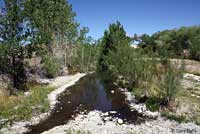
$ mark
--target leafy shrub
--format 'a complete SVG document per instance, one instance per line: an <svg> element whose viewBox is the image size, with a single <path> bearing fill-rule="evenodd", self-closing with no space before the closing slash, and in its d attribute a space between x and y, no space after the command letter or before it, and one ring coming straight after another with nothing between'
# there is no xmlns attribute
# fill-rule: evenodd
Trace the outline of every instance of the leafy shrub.
<svg viewBox="0 0 200 134"><path fill-rule="evenodd" d="M160 100L156 98L149 98L146 102L146 106L149 110L155 112L153 111L158 111L160 106L160 102L159 104Z"/></svg>
<svg viewBox="0 0 200 134"><path fill-rule="evenodd" d="M6 94L8 93L1 93L0 96L0 119L7 119L5 123L4 121L3 124L0 124L0 128L7 124L8 123L10 123L14 121L29 120L30 120L31 117L36 114L46 112L49 110L49 102L47 98L47 96L50 92L54 90L54 87L50 87L38 85L33 85L35 86L30 86L31 92L30 96L24 96L24 94L22 93L18 93L18 95L14 96L10 96Z"/></svg>
<svg viewBox="0 0 200 134"><path fill-rule="evenodd" d="M54 57L48 57L50 58L45 57L44 60L44 66L43 67L46 73L46 76L49 78L53 78L57 76L60 68L58 63L57 63L56 59L52 58Z"/></svg>

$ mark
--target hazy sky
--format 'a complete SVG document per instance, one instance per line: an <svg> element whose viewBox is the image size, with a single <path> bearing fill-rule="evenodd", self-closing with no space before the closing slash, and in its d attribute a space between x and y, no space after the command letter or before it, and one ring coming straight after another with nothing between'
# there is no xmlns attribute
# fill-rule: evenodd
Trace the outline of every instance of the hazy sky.
<svg viewBox="0 0 200 134"><path fill-rule="evenodd" d="M173 29L182 26L188 26L200 24L200 0L69 0L73 7L73 9L77 14L77 19L81 24L81 25L89 27L90 31L89 35L95 38L98 38L102 36L105 29L108 28L108 25L118 20L123 24L126 30L128 35L132 35L136 33L140 34L145 33L151 34L157 31L167 29Z"/></svg>

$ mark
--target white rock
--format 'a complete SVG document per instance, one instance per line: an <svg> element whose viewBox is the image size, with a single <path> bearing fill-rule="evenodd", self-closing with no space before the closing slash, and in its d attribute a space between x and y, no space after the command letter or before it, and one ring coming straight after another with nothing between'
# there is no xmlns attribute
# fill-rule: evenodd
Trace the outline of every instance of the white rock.
<svg viewBox="0 0 200 134"><path fill-rule="evenodd" d="M200 82L200 76L199 76L192 74L187 73L183 75L184 78L189 79L190 79Z"/></svg>
<svg viewBox="0 0 200 134"><path fill-rule="evenodd" d="M123 120L121 119L119 119L117 120L118 124L123 124Z"/></svg>
<svg viewBox="0 0 200 134"><path fill-rule="evenodd" d="M108 113L115 114L118 112L116 111L111 111Z"/></svg>
<svg viewBox="0 0 200 134"><path fill-rule="evenodd" d="M150 127L152 125L150 123L146 122L146 124L145 122L146 126Z"/></svg>
<svg viewBox="0 0 200 134"><path fill-rule="evenodd" d="M122 124L122 125L125 129L127 127L126 124Z"/></svg>
<svg viewBox="0 0 200 134"><path fill-rule="evenodd" d="M79 118L84 118L84 116L83 115L79 115Z"/></svg>
<svg viewBox="0 0 200 134"><path fill-rule="evenodd" d="M28 91L23 93L25 94L23 95L28 96L32 94L30 93L32 92Z"/></svg>
<svg viewBox="0 0 200 134"><path fill-rule="evenodd" d="M195 94L191 94L192 97L195 97Z"/></svg>
<svg viewBox="0 0 200 134"><path fill-rule="evenodd" d="M158 112L145 111L145 113L144 114L152 118L157 118L159 114Z"/></svg>
<svg viewBox="0 0 200 134"><path fill-rule="evenodd" d="M109 114L107 111L104 115L104 116L108 116Z"/></svg>
<svg viewBox="0 0 200 134"><path fill-rule="evenodd" d="M110 117L106 117L105 116L104 121L106 121L110 120Z"/></svg>
<svg viewBox="0 0 200 134"><path fill-rule="evenodd" d="M47 85L51 83L51 80L47 79L39 79L37 82L41 84L43 84Z"/></svg>
<svg viewBox="0 0 200 134"><path fill-rule="evenodd" d="M113 90L111 90L112 95L115 91Z"/></svg>

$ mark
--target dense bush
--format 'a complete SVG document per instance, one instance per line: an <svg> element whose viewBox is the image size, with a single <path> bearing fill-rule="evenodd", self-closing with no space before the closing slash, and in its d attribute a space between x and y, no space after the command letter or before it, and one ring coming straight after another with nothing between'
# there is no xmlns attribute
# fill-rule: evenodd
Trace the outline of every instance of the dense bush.
<svg viewBox="0 0 200 134"><path fill-rule="evenodd" d="M58 62L57 64L57 60L52 57L48 57L44 58L44 66L43 67L46 73L46 76L49 78L53 78L57 76L60 68Z"/></svg>
<svg viewBox="0 0 200 134"><path fill-rule="evenodd" d="M199 35L195 37L194 38L192 41L192 45L190 45L189 50L190 50L190 54L192 59L199 60L200 62L200 35Z"/></svg>
<svg viewBox="0 0 200 134"><path fill-rule="evenodd" d="M195 60L199 60L199 50L200 45L199 40L200 30L200 26L192 26L190 27L183 27L176 29L170 30L166 30L154 33L153 35L149 36L145 34L144 34L140 36L136 36L135 39L139 41L139 46L140 46L146 50L146 52L153 51L158 56L162 56L164 51L172 58L190 58ZM187 52L188 50L189 52L189 53Z"/></svg>
<svg viewBox="0 0 200 134"><path fill-rule="evenodd" d="M78 45L77 47L77 51L76 51L77 56L75 58L74 56L74 61L73 66L78 68L79 71L83 72L87 72L96 70L96 64L98 63L96 63L98 55L98 47L93 44L92 45L90 44L81 44L83 45Z"/></svg>
<svg viewBox="0 0 200 134"><path fill-rule="evenodd" d="M158 111L160 106L160 100L157 98L151 98L146 101L146 105L147 109L149 109L151 111Z"/></svg>
<svg viewBox="0 0 200 134"><path fill-rule="evenodd" d="M178 89L182 71L182 67L177 67L176 64L172 64L168 58L166 50L163 55L159 57L155 53L147 52L143 49L140 48L136 49L130 47L130 43L124 38L111 38L113 37L117 37L120 31L116 31L112 33L111 31L113 27L119 30L122 26L115 24L109 26L109 32L105 32L104 38L102 41L102 48L99 63L101 70L108 72L111 78L117 81L120 86L127 88L133 91L139 99L139 96L143 97L146 96L147 98L147 103L150 109L155 110L159 104L153 102L157 102L169 104L170 101L174 100L174 97ZM137 92L134 91L137 88ZM142 91L138 92L138 89ZM155 97L157 99L151 99Z"/></svg>

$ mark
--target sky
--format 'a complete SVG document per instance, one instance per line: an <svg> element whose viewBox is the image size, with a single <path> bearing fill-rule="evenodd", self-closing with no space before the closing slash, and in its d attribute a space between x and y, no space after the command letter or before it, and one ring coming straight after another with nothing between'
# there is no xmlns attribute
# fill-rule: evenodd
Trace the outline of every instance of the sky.
<svg viewBox="0 0 200 134"><path fill-rule="evenodd" d="M89 35L96 39L102 37L105 29L108 29L109 24L117 21L117 20L121 22L125 29L128 35L133 37L134 33L141 34L145 33L150 34L154 33L158 31L177 28L182 26L186 26L199 25L200 23L200 0L68 0L71 5L72 3L73 10L77 15L76 20L83 26L87 26L90 30Z"/></svg>
<svg viewBox="0 0 200 134"><path fill-rule="evenodd" d="M68 0L70 4L72 4L73 11L77 13L76 19L82 26L86 26L90 29L89 36L91 36L95 39L102 37L105 30L108 29L109 24L117 21L117 20L121 22L125 29L127 33L127 35L132 36L136 33L137 34L141 34L146 33L150 35L158 31L177 28L183 26L200 25L200 0ZM2 6L2 0L0 0L0 6Z"/></svg>

